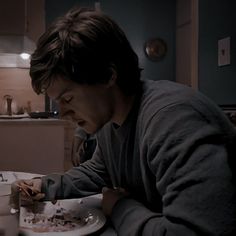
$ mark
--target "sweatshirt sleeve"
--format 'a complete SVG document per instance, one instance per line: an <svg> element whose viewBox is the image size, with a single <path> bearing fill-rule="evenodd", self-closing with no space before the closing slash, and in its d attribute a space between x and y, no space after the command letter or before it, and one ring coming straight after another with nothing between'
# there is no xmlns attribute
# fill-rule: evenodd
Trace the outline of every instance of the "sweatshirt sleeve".
<svg viewBox="0 0 236 236"><path fill-rule="evenodd" d="M235 147L228 147L228 141L231 135L236 135L233 131L230 133L219 127L213 117L205 118L206 114L202 114L195 110L191 106L181 105L166 108L157 114L143 126L144 134L140 144L143 151L141 155L144 160L145 171L151 171L156 179L156 190L160 194L162 203L162 209L154 212L151 208L148 208L143 204L131 198L124 198L118 201L113 209L111 219L119 235L126 236L130 235L133 236L137 235L148 236L154 235L163 236L181 236L186 235L190 236L219 235L235 235L236 207L236 195L235 186L232 181L232 174L227 161L229 152L235 152ZM150 203L155 205L155 202Z"/></svg>
<svg viewBox="0 0 236 236"><path fill-rule="evenodd" d="M47 175L42 178L42 192L44 192L46 196L45 197L46 200L61 199L69 198L82 197L94 194L101 192L102 187L109 184L109 178L107 174L106 168L104 164L103 159L101 156L99 145L98 144L92 158L79 166L71 169L63 174L58 174L56 173Z"/></svg>

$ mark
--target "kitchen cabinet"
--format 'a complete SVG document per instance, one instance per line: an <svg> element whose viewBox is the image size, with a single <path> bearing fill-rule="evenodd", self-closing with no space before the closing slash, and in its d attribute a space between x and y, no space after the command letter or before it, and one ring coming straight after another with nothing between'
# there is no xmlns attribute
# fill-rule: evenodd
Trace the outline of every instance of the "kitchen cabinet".
<svg viewBox="0 0 236 236"><path fill-rule="evenodd" d="M25 35L35 42L36 42L40 35L44 32L45 28L45 11L44 0L33 0L35 1L27 0L9 0L5 1L0 1L0 35Z"/></svg>
<svg viewBox="0 0 236 236"><path fill-rule="evenodd" d="M1 12L0 17L0 34L24 34L25 28L25 1L23 0L10 0L6 1L1 1L0 4L1 9L0 12Z"/></svg>
<svg viewBox="0 0 236 236"><path fill-rule="evenodd" d="M17 120L0 120L0 170L7 170L29 172L33 173L46 174L54 172L63 172L70 167L70 160L71 144L70 140L73 133L73 127L67 121L55 119L19 119Z"/></svg>

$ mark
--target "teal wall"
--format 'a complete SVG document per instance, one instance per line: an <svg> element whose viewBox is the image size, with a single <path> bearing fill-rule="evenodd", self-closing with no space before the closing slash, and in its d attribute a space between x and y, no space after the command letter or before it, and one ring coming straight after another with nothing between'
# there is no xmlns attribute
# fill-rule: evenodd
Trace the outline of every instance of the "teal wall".
<svg viewBox="0 0 236 236"><path fill-rule="evenodd" d="M236 105L236 0L199 0L199 90L215 101L218 105ZM226 37L231 37L231 64L226 66L218 67L218 40Z"/></svg>
<svg viewBox="0 0 236 236"><path fill-rule="evenodd" d="M175 1L171 0L99 0L102 11L111 16L121 27L125 32L134 49L138 55L140 60L140 66L144 69L142 75L144 79L161 80L159 79L175 80ZM99 1L85 0L45 0L46 12L46 21L47 25L51 22L58 16L66 12L70 8L75 5L94 7L94 3ZM144 53L144 45L145 41L154 37L159 37L165 40L168 47L168 51L166 56L161 62L152 62L147 59Z"/></svg>
<svg viewBox="0 0 236 236"><path fill-rule="evenodd" d="M176 10L175 0L100 0L102 10L116 20L118 24L122 27L140 59L140 66L145 69L142 73L144 79L160 80L159 79L175 80L175 8ZM220 105L227 105L236 104L236 0L199 0L199 90ZM94 7L95 0L46 0L46 23L48 24L58 16L64 13L70 8L75 5ZM148 60L144 53L144 44L146 40L153 37L161 37L167 42L168 50L166 57L161 62L153 62ZM226 66L218 67L218 40L229 36L231 37L231 64Z"/></svg>

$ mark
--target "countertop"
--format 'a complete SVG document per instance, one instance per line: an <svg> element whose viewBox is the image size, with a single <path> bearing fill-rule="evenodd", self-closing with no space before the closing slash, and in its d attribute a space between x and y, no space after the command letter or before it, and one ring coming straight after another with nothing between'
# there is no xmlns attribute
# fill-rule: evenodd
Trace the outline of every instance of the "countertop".
<svg viewBox="0 0 236 236"><path fill-rule="evenodd" d="M30 124L35 125L67 125L69 122L65 120L58 119L52 118L40 118L34 119L36 118L19 118L13 119L15 118L9 119L1 119L0 117L0 126L3 125L23 125L21 124L28 125Z"/></svg>

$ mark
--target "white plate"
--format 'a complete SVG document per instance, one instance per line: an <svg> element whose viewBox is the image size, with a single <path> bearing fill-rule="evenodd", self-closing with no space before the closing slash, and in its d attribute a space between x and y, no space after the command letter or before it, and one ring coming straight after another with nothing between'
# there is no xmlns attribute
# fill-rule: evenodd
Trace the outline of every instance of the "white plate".
<svg viewBox="0 0 236 236"><path fill-rule="evenodd" d="M36 203L33 207L29 208L21 207L20 212L20 232L27 236L76 236L87 235L93 233L97 231L103 227L106 221L105 217L101 210L93 208L87 206L78 199L67 199L63 200L58 200L55 205L48 201ZM77 218L77 221L73 219Z"/></svg>
<svg viewBox="0 0 236 236"><path fill-rule="evenodd" d="M27 114L21 114L17 115L10 115L12 116L8 115L0 115L0 119L18 119L27 118L31 117Z"/></svg>

